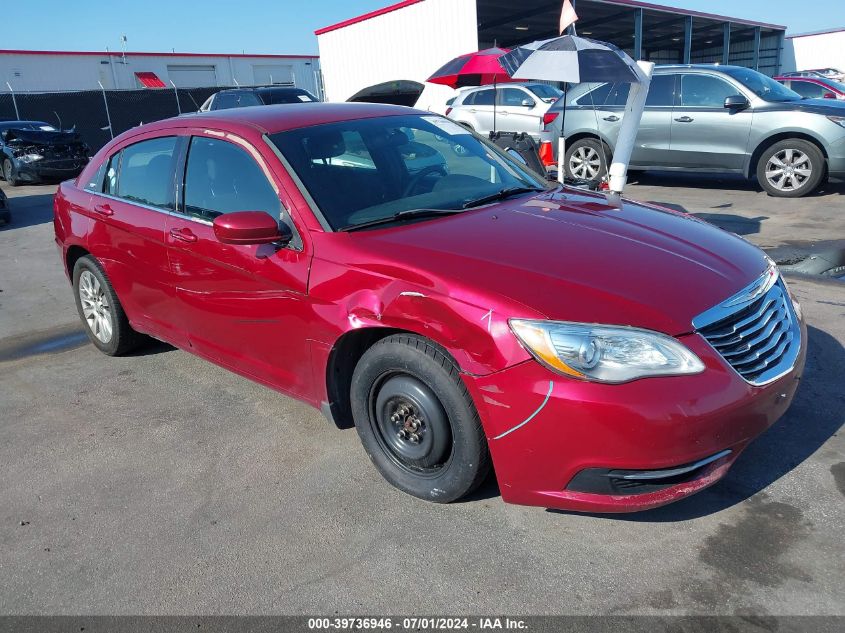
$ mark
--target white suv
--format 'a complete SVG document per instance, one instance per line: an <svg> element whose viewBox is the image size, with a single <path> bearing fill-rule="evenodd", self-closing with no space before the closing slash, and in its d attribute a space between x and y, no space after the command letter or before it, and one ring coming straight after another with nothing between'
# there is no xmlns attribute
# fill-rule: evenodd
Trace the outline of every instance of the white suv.
<svg viewBox="0 0 845 633"><path fill-rule="evenodd" d="M485 135L494 129L494 102L495 104L495 127L496 131L515 132L526 132L537 140L548 122L544 118L550 108L562 94L560 90L547 84L535 83L522 84L508 83L496 87L486 86L466 90L454 99L446 113L448 117L480 133Z"/></svg>

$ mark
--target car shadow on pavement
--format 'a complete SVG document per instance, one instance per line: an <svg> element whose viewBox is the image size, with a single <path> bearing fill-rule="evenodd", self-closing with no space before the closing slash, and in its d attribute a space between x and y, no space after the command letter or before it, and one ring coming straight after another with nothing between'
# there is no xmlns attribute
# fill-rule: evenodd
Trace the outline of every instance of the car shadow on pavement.
<svg viewBox="0 0 845 633"><path fill-rule="evenodd" d="M35 194L16 197L9 196L7 203L11 216L11 222L0 227L0 231L10 231L21 228L53 222L53 194Z"/></svg>
<svg viewBox="0 0 845 633"><path fill-rule="evenodd" d="M764 195L763 191L755 179L749 179L739 174L723 173L722 174L650 170L648 171L637 171L629 173L628 181L634 184L642 186L679 187L708 190L725 190L754 192ZM816 197L828 195L845 195L845 180L837 179L831 179L819 186L816 190L805 197Z"/></svg>
<svg viewBox="0 0 845 633"><path fill-rule="evenodd" d="M750 235L760 233L762 222L770 218L767 216L759 216L750 218L735 214L721 213L699 212L691 213L680 204L653 200L648 203L668 208L679 212L684 213L705 221L718 227L739 235ZM718 205L717 209L729 208L732 205Z"/></svg>
<svg viewBox="0 0 845 633"><path fill-rule="evenodd" d="M845 403L842 399L841 382L841 369L845 364L845 348L834 337L815 327L809 327L807 360L801 385L791 406L785 416L751 444L738 459L724 479L704 491L669 505L643 512L622 514L589 514L594 517L635 522L677 522L690 520L722 511L754 496L790 472L814 454L845 422ZM551 513L571 514L565 511L547 510Z"/></svg>

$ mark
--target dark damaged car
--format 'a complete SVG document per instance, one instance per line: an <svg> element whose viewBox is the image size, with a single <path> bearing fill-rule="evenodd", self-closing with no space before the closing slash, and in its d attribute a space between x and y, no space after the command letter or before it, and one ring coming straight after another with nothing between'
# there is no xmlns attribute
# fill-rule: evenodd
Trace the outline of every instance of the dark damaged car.
<svg viewBox="0 0 845 633"><path fill-rule="evenodd" d="M77 177L88 162L90 150L74 130L60 130L47 123L36 121L0 121L0 173L5 181L12 186L29 183L60 181Z"/></svg>

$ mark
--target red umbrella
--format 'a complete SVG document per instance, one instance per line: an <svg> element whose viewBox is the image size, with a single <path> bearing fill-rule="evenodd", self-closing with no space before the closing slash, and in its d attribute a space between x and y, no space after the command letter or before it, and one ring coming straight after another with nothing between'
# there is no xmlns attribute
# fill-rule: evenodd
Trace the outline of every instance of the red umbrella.
<svg viewBox="0 0 845 633"><path fill-rule="evenodd" d="M467 86L477 86L515 81L499 63L499 57L509 52L510 49L490 48L457 57L448 62L428 78L428 82L445 85L455 88Z"/></svg>
<svg viewBox="0 0 845 633"><path fill-rule="evenodd" d="M517 81L509 75L499 62L500 57L510 50L493 47L457 57L448 62L432 75L427 81L456 88L468 86L478 86ZM493 109L493 129L496 130L496 104L494 100Z"/></svg>

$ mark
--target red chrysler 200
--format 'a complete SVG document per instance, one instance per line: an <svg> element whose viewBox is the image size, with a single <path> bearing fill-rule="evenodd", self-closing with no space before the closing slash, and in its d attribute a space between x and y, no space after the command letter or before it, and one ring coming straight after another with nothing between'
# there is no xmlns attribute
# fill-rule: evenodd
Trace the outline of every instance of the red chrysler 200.
<svg viewBox="0 0 845 633"><path fill-rule="evenodd" d="M131 129L104 147L75 182L63 182L55 198L55 237L91 342L108 355L125 354L151 335L316 407L339 426L355 425L368 456L386 480L407 493L436 502L454 501L472 492L494 467L504 501L580 511L615 512L652 508L692 494L718 481L750 442L785 412L798 386L807 344L801 311L772 262L760 250L735 236L682 213L632 202L612 206L603 195L549 185L508 154L443 117L402 107L360 104L299 104L232 110L181 117Z"/></svg>

